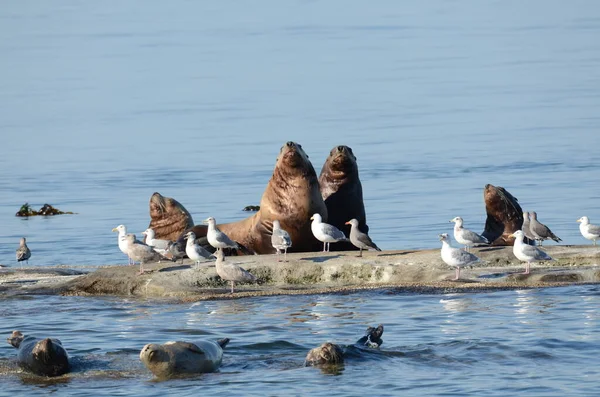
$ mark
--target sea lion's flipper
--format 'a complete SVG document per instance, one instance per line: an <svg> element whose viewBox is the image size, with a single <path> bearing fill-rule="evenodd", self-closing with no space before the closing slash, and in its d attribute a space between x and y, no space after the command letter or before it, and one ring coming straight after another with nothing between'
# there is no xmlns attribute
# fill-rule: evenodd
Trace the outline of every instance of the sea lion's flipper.
<svg viewBox="0 0 600 397"><path fill-rule="evenodd" d="M7 338L7 342L12 346L16 348L19 348L24 338L24 335L19 331L13 331L10 337Z"/></svg>
<svg viewBox="0 0 600 397"><path fill-rule="evenodd" d="M383 334L384 328L381 323L377 328L372 327L368 327L366 331L364 336L359 339L356 344L358 345L365 346L373 348L378 348L384 342L381 338L382 334Z"/></svg>
<svg viewBox="0 0 600 397"><path fill-rule="evenodd" d="M217 340L217 343L224 349L229 342L231 340L228 338L223 338L225 339L221 339Z"/></svg>

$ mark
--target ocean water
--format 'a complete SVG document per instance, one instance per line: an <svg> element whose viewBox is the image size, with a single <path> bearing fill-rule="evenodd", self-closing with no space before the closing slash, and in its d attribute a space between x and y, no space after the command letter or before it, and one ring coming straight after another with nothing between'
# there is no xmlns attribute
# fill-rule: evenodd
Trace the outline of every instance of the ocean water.
<svg viewBox="0 0 600 397"><path fill-rule="evenodd" d="M303 1L246 3L242 2L140 1L106 3L59 0L11 2L0 9L0 264L13 265L19 237L26 236L32 252L31 266L120 264L124 262L111 229L120 223L139 234L149 225L148 200L154 191L179 200L198 222L211 215L222 223L248 216L240 208L259 202L282 144L291 139L303 145L318 173L332 146L350 145L358 159L371 237L383 249L438 248L437 233L451 231L450 218L462 216L467 227L481 232L485 221L483 187L488 183L503 186L568 244L590 244L580 236L575 220L584 215L600 224L600 194L596 185L600 169L600 6L596 1L411 2ZM84 361L89 353L104 372L90 383L86 374L95 367L82 362L83 371L63 383L46 387L32 384L11 371L1 375L11 386L0 391L113 394L194 393L208 384L212 393L322 394L335 390L341 394L466 394L593 395L598 346L597 293L593 286L551 290L429 297L379 293L328 297L286 297L284 301L262 300L205 303L187 307L156 302L56 297L2 298L1 332L19 328L41 334L53 331ZM147 341L226 334L234 340L221 372L197 380L151 383L134 353ZM388 326L382 352L350 362L338 377L299 367L306 350L328 338L348 344L376 321ZM25 201L38 208L46 202L77 215L24 219L13 215ZM293 322L289 314L320 302L339 323L312 314ZM199 311L199 320L155 331L156 324L181 321ZM535 302L515 321L516 305L523 296ZM454 334L441 332L451 312L457 322ZM0 357L10 365L11 349L2 345ZM446 310L442 300L463 308L458 314ZM402 321L412 309L420 325ZM229 313L210 323L209 311Z"/></svg>

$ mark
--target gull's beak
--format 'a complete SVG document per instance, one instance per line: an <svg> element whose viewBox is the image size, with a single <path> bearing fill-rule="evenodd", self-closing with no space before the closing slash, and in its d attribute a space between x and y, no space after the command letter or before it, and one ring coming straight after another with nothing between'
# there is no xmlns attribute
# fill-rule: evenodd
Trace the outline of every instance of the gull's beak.
<svg viewBox="0 0 600 397"><path fill-rule="evenodd" d="M455 221L452 219L448 221L450 222L448 223L451 223Z"/></svg>
<svg viewBox="0 0 600 397"><path fill-rule="evenodd" d="M515 237L515 235L514 234L511 234L507 237L511 238L509 237Z"/></svg>
<svg viewBox="0 0 600 397"><path fill-rule="evenodd" d="M116 227L112 229L112 232L117 232L118 230Z"/></svg>
<svg viewBox="0 0 600 397"><path fill-rule="evenodd" d="M314 220L314 216L315 215L311 216L310 220Z"/></svg>
<svg viewBox="0 0 600 397"><path fill-rule="evenodd" d="M581 219L577 219L576 222L578 222L578 223L582 222Z"/></svg>
<svg viewBox="0 0 600 397"><path fill-rule="evenodd" d="M208 219L206 219L202 221L202 224L208 224Z"/></svg>
<svg viewBox="0 0 600 397"><path fill-rule="evenodd" d="M347 221L349 222L345 222L345 225L351 225L351 222Z"/></svg>

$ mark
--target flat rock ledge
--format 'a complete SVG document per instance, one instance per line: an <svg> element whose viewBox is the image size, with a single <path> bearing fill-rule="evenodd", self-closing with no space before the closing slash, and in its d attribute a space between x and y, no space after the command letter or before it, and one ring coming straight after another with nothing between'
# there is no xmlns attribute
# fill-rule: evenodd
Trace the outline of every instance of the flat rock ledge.
<svg viewBox="0 0 600 397"><path fill-rule="evenodd" d="M166 298L182 301L191 301L266 296L305 294L348 293L369 290L418 293L442 293L551 287L578 284L600 283L600 247L589 246L555 246L543 247L556 261L533 264L529 275L522 274L524 267L512 254L512 247L485 247L472 249L483 261L475 266L463 269L460 280L454 281L454 270L441 261L439 249L372 252L364 252L362 258L357 256L357 252L301 253L288 254L288 262L278 262L274 255L227 257L227 261L236 263L253 273L259 279L257 284L236 285L236 293L229 294L229 284L224 282L217 276L213 262L207 260L198 267L187 260L183 264L167 262L144 265L146 273L139 275L139 266L111 265L96 267L89 266L29 267L22 269L17 266L0 269L0 294L54 294L88 296L100 295L135 296L142 298Z"/></svg>

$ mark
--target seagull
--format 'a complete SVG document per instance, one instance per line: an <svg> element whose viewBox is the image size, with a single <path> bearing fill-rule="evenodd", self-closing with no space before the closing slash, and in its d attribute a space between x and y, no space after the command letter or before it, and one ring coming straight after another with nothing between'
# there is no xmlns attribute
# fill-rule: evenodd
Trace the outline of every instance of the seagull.
<svg viewBox="0 0 600 397"><path fill-rule="evenodd" d="M214 217L209 217L202 223L208 224L207 239L210 245L216 249L220 250L224 248L230 248L239 249L238 244L230 239L227 235L220 231L216 226L216 221Z"/></svg>
<svg viewBox="0 0 600 397"><path fill-rule="evenodd" d="M531 233L540 244L541 247L544 240L551 239L558 242L562 240L554 234L547 226L541 223L537 219L537 212L531 212L530 215L531 216L530 223L530 229Z"/></svg>
<svg viewBox="0 0 600 397"><path fill-rule="evenodd" d="M535 243L536 242L535 238L531 232L530 225L530 219L529 212L523 212L523 222L521 230L522 230L526 238L533 242L535 246Z"/></svg>
<svg viewBox="0 0 600 397"><path fill-rule="evenodd" d="M454 237L457 242L461 244L465 245L465 250L469 251L470 246L477 244L489 244L489 241L484 237L470 230L463 228L463 219L460 217L456 217L448 222L455 222L454 231Z"/></svg>
<svg viewBox="0 0 600 397"><path fill-rule="evenodd" d="M585 238L589 240L593 240L593 244L597 246L596 240L600 238L600 226L590 224L589 218L586 216L584 216L576 221L581 223L579 227L581 233Z"/></svg>
<svg viewBox="0 0 600 397"><path fill-rule="evenodd" d="M153 248L136 239L135 234L126 234L125 239L127 246L127 253L132 260L140 262L140 270L139 274L144 274L143 265L144 263L153 262L158 262L162 258L160 254L156 252Z"/></svg>
<svg viewBox="0 0 600 397"><path fill-rule="evenodd" d="M186 256L185 247L187 246L183 242L178 240L178 241L173 242L169 242L167 249L168 252L172 254L172 259L174 262L178 259L181 259L181 263L183 263L183 260Z"/></svg>
<svg viewBox="0 0 600 397"><path fill-rule="evenodd" d="M284 261L287 262L287 249L292 246L292 241L289 233L281 228L279 220L273 220L273 230L272 234L271 239L272 246L276 249L276 253L278 258L278 262L282 262L279 257L281 249L284 251Z"/></svg>
<svg viewBox="0 0 600 397"><path fill-rule="evenodd" d="M357 219L352 219L344 224L351 225L351 228L349 238L351 243L355 246L361 250L358 257L362 257L362 251L363 249L367 250L371 248L381 252L381 250L371 239L367 234L360 231L358 227L359 223Z"/></svg>
<svg viewBox="0 0 600 397"><path fill-rule="evenodd" d="M521 230L517 230L512 234L508 237L514 237L515 239L513 250L514 255L521 261L526 261L526 269L523 274L530 274L530 263L538 261L548 261L555 260L546 253L537 247L526 244L523 242L524 234Z"/></svg>
<svg viewBox="0 0 600 397"><path fill-rule="evenodd" d="M16 251L16 258L17 262L21 262L25 260L28 265L28 260L31 256L31 252L26 243L26 237L21 237L19 247Z"/></svg>
<svg viewBox="0 0 600 397"><path fill-rule="evenodd" d="M211 258L213 255L208 251L201 246L196 242L196 235L190 231L185 236L187 240L185 251L189 258L196 262L196 267L199 268L200 266L200 261L202 258L207 259Z"/></svg>
<svg viewBox="0 0 600 397"><path fill-rule="evenodd" d="M479 262L480 258L471 253L458 248L451 247L451 239L447 233L437 235L442 243L441 254L442 260L448 265L456 268L456 274L454 280L458 280L460 277L460 273L461 267L474 263Z"/></svg>
<svg viewBox="0 0 600 397"><path fill-rule="evenodd" d="M126 226L122 224L112 229L112 232L118 232L118 238L117 236L119 249L128 256L128 265L130 265L134 264L132 260L127 251L127 244L125 238L127 234L127 231Z"/></svg>
<svg viewBox="0 0 600 397"><path fill-rule="evenodd" d="M256 277L246 270L235 264L231 263L226 263L224 255L222 250L218 250L215 252L217 259L215 263L216 267L216 272L223 280L231 282L231 292L233 295L234 291L235 282L256 282Z"/></svg>
<svg viewBox="0 0 600 397"><path fill-rule="evenodd" d="M348 240L342 231L341 231L334 226L326 223L323 223L321 215L319 213L315 213L310 219L312 220L311 226L311 230L313 234L319 241L323 242L323 252L329 252L329 246L331 242L335 242L346 241Z"/></svg>
<svg viewBox="0 0 600 397"><path fill-rule="evenodd" d="M155 239L155 231L151 228L147 228L142 234L146 236L146 244L150 246L157 252L163 256L167 253L167 249L171 240Z"/></svg>

